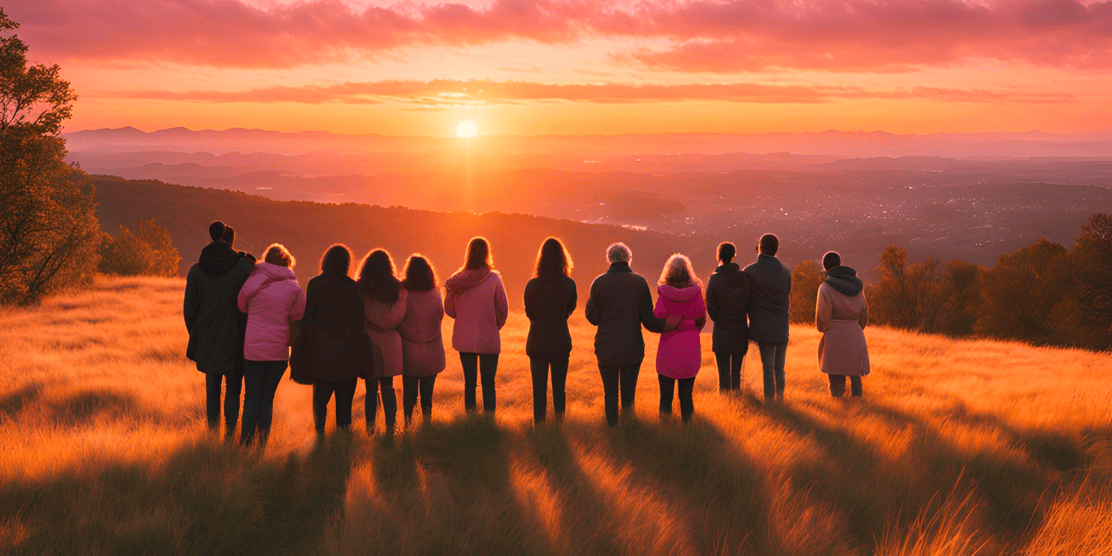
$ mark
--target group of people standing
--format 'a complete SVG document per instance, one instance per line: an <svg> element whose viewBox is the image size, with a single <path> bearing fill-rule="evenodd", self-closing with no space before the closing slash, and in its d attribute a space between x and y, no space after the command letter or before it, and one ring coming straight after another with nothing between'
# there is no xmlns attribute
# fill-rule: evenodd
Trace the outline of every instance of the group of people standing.
<svg viewBox="0 0 1112 556"><path fill-rule="evenodd" d="M350 428L354 395L361 377L366 385L365 416L368 433L373 435L380 405L388 433L395 430L398 404L393 378L402 376L402 413L408 427L418 403L424 420L431 420L435 377L447 367L441 325L445 315L453 319L452 346L458 353L464 377L464 409L477 411L480 384L484 414L493 415L497 406L495 379L501 350L500 331L509 317L507 296L488 241L480 236L469 240L463 266L443 283L443 299L434 265L420 253L409 256L400 274L388 252L378 248L365 255L352 279L352 252L340 243L328 248L321 259L319 274L302 290L293 272L295 259L282 244L271 244L261 261L235 249L232 228L219 221L210 224L210 242L188 274L183 311L190 337L186 355L206 374L208 427L218 430L223 385L225 433L232 439L238 418L240 384L244 394L241 442L265 444L271 425L275 392L288 366L295 381L312 385L314 423L318 434L324 434L328 405L333 402L336 428ZM687 256L674 253L663 266L654 305L647 280L631 270L632 251L622 243L611 244L606 252L609 268L592 282L584 313L596 330L594 349L603 386L606 421L611 427L619 422L619 404L625 415L633 411L638 376L645 352L643 328L660 335L656 359L662 416L670 415L677 396L683 422L694 413L693 388L702 363L701 332L709 319L715 323L712 339L721 392L740 390L742 365L750 341L756 342L762 358L765 400L784 396L791 274L776 257L780 240L768 233L759 240L757 261L743 269L734 262L736 246L723 242L717 249L718 266L704 289ZM546 420L549 383L555 418L562 421L566 408L566 385L572 341L567 321L579 304L571 257L560 240L548 237L538 251L534 275L524 290L524 309L530 324L526 345L533 385L534 423ZM842 397L849 375L852 395L861 396L861 377L870 372L863 330L869 315L860 279L832 251L822 258L828 276L819 290L815 324L824 335L819 348L820 368L829 375L832 395Z"/></svg>

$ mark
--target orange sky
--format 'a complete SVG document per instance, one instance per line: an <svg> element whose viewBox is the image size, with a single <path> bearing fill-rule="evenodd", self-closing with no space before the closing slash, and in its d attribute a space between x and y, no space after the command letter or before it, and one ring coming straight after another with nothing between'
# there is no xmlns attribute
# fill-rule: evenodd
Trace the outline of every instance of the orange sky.
<svg viewBox="0 0 1112 556"><path fill-rule="evenodd" d="M484 134L582 134L876 130L904 133L1046 130L1056 132L1111 130L1112 2L1053 0L955 1L862 0L807 2L776 0L693 1L477 0L452 4L329 0L17 0L4 5L36 62L58 63L81 97L66 130L129 126L149 130L178 126L217 129L236 127L398 135L448 135L460 119L474 119Z"/></svg>

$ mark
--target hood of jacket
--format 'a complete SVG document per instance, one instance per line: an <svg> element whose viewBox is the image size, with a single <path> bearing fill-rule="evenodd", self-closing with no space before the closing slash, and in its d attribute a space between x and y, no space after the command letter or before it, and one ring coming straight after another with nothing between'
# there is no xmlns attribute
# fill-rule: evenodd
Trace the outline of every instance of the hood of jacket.
<svg viewBox="0 0 1112 556"><path fill-rule="evenodd" d="M740 289L744 284L744 279L740 267L737 263L728 263L717 267L714 273L722 278L721 284L729 289Z"/></svg>
<svg viewBox="0 0 1112 556"><path fill-rule="evenodd" d="M679 288L665 284L658 287L658 294L674 302L682 303L690 301L694 298L699 295L700 288L693 284L683 288Z"/></svg>
<svg viewBox="0 0 1112 556"><path fill-rule="evenodd" d="M218 276L226 273L233 269L242 257L241 253L237 252L227 243L223 241L215 241L204 247L201 252L198 263L199 268L206 274L212 276Z"/></svg>
<svg viewBox="0 0 1112 556"><path fill-rule="evenodd" d="M827 271L827 277L823 282L830 285L838 291L849 296L854 296L860 293L863 289L863 283L856 275L856 271L850 267L842 266L838 266Z"/></svg>
<svg viewBox="0 0 1112 556"><path fill-rule="evenodd" d="M264 283L286 280L296 280L296 275L290 268L283 266L263 262L255 264L255 272L265 274Z"/></svg>
<svg viewBox="0 0 1112 556"><path fill-rule="evenodd" d="M493 271L485 267L480 269L466 269L456 274L448 279L444 282L445 289L449 292L455 294L461 293L470 289L480 284L492 275Z"/></svg>

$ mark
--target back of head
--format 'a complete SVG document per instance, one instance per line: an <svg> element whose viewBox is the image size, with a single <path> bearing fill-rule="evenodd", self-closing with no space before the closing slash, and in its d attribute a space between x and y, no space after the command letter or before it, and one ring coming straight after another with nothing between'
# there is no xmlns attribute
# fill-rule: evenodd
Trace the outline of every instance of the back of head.
<svg viewBox="0 0 1112 556"><path fill-rule="evenodd" d="M264 262L275 265L287 267L292 269L296 263L296 259L292 255L282 244L275 243L268 247L264 257Z"/></svg>
<svg viewBox="0 0 1112 556"><path fill-rule="evenodd" d="M469 241L466 253L464 269L494 269L493 260L489 243L486 238L476 236Z"/></svg>
<svg viewBox="0 0 1112 556"><path fill-rule="evenodd" d="M680 288L687 287L694 284L698 284L699 280L695 276L690 259L684 255L677 253L670 256L666 262L659 280L659 284Z"/></svg>
<svg viewBox="0 0 1112 556"><path fill-rule="evenodd" d="M631 263L632 254L630 248L621 242L617 242L610 245L607 249L607 259L609 263Z"/></svg>
<svg viewBox="0 0 1112 556"><path fill-rule="evenodd" d="M735 245L729 242L724 242L719 244L717 251L717 260L724 264L732 262L736 255L736 249Z"/></svg>
<svg viewBox="0 0 1112 556"><path fill-rule="evenodd" d="M563 244L557 238L549 237L543 243L538 252L534 277L539 278L550 278L569 275L573 267L573 263Z"/></svg>
<svg viewBox="0 0 1112 556"><path fill-rule="evenodd" d="M230 225L226 225L222 238L226 242L230 245L234 246L235 238L236 233L234 228Z"/></svg>
<svg viewBox="0 0 1112 556"><path fill-rule="evenodd" d="M211 241L215 242L223 239L226 227L226 226L222 221L216 220L211 223L209 227L209 232Z"/></svg>
<svg viewBox="0 0 1112 556"><path fill-rule="evenodd" d="M349 274L352 255L350 250L345 244L334 244L327 249L321 259L320 266L322 274L341 276L346 276Z"/></svg>
<svg viewBox="0 0 1112 556"><path fill-rule="evenodd" d="M831 251L824 254L822 261L823 266L824 270L828 271L836 267L841 266L841 261L840 256L837 252Z"/></svg>
<svg viewBox="0 0 1112 556"><path fill-rule="evenodd" d="M403 285L407 291L428 291L437 287L438 283L435 269L425 257L419 254L414 254L407 261L404 272L405 279Z"/></svg>
<svg viewBox="0 0 1112 556"><path fill-rule="evenodd" d="M363 259L359 273L358 284L361 291L382 302L392 303L399 298L400 281L396 277L396 269L388 252L382 249L374 249Z"/></svg>
<svg viewBox="0 0 1112 556"><path fill-rule="evenodd" d="M765 255L774 256L777 254L779 245L779 238L774 234L769 233L761 236L759 243L759 249L760 253Z"/></svg>

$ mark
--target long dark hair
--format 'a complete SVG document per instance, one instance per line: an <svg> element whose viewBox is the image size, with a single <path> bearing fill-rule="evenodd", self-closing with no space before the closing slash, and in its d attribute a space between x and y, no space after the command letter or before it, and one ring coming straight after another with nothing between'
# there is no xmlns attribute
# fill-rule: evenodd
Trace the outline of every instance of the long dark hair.
<svg viewBox="0 0 1112 556"><path fill-rule="evenodd" d="M407 260L404 272L404 276L403 287L408 291L428 291L437 287L438 283L437 277L435 269L427 258L419 254L414 254Z"/></svg>
<svg viewBox="0 0 1112 556"><path fill-rule="evenodd" d="M350 249L345 244L334 244L327 249L321 259L320 266L322 274L338 275L345 276L349 275L352 256Z"/></svg>
<svg viewBox="0 0 1112 556"><path fill-rule="evenodd" d="M465 265L459 271L477 269L494 269L493 260L489 243L487 239L480 236L476 236L471 239L468 244L465 257Z"/></svg>
<svg viewBox="0 0 1112 556"><path fill-rule="evenodd" d="M396 269L390 256L384 249L374 249L362 261L357 281L360 291L383 303L395 303L399 298L399 291L402 283L396 278Z"/></svg>
<svg viewBox="0 0 1112 556"><path fill-rule="evenodd" d="M537 256L534 278L549 278L569 275L574 266L570 255L560 240L554 237L549 237L542 244Z"/></svg>

